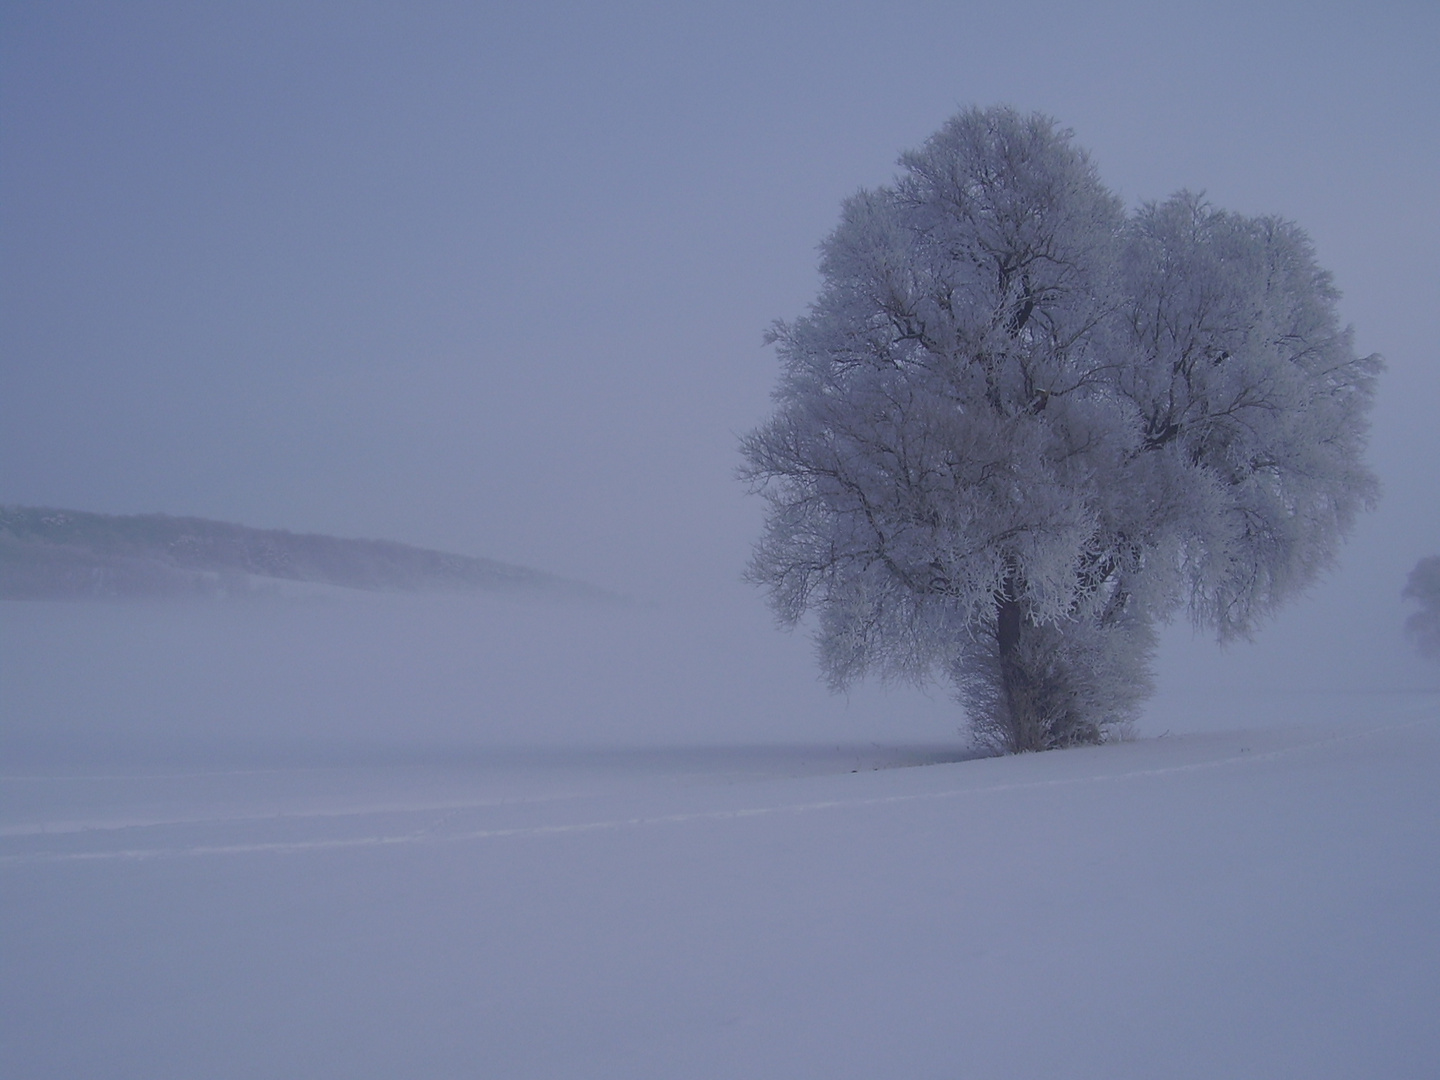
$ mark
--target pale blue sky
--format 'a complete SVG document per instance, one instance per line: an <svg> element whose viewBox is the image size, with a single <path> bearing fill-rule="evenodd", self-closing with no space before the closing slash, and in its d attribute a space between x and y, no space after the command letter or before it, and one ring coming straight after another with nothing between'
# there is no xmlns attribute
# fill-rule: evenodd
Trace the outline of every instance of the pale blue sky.
<svg viewBox="0 0 1440 1080"><path fill-rule="evenodd" d="M850 191L889 180L896 159L963 105L1003 103L1049 112L1074 129L1109 183L1132 201L1197 187L1227 209L1288 215L1308 229L1343 291L1360 349L1385 353L1390 365L1376 416L1373 459L1388 487L1384 508L1362 526L1327 594L1333 606L1364 602L1398 621L1404 571L1440 538L1440 7L1430 3L1354 4L586 4L5 2L0 16L0 501L122 512L161 511L352 536L378 536L529 563L641 594L734 588L760 517L733 479L736 436L764 416L776 366L760 335L772 319L797 315L816 289L815 250Z"/></svg>

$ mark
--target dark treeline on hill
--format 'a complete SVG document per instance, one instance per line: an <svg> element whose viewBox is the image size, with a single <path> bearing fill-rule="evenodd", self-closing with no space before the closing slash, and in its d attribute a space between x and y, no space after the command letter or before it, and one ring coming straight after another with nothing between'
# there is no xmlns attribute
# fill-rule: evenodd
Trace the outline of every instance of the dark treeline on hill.
<svg viewBox="0 0 1440 1080"><path fill-rule="evenodd" d="M10 506L0 508L0 599L30 600L243 595L273 591L284 581L376 591L479 592L532 595L595 602L617 599L599 588L525 567L395 543L256 529L229 523L156 514L118 516L67 510Z"/></svg>

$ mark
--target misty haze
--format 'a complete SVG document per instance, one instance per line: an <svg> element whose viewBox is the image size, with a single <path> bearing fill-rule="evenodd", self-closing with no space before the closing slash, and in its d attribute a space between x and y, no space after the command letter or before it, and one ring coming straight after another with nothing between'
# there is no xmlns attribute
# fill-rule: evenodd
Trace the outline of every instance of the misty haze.
<svg viewBox="0 0 1440 1080"><path fill-rule="evenodd" d="M1146 7L774 6L184 4L10 4L0 16L0 1067L5 1078L162 1077L1432 1077L1440 1060L1440 662L1440 363L1440 85L1433 77L1440 16L1427 5L1218 6L1181 14ZM1088 280L966 272L1007 214L1062 224L1037 243ZM1028 189L986 158L1024 125L1064 183ZM1204 363L1163 386L1104 352L1164 339ZM982 209L918 197L922 178L976 168L1007 193ZM1233 343L1300 339L1277 326L1297 310L1317 336L1279 356L1310 374L1292 384ZM896 491L896 453L955 486ZM1019 506L974 544L978 506ZM974 384L964 424L934 402ZM1039 188L1061 193L1032 217L1021 203Z"/></svg>

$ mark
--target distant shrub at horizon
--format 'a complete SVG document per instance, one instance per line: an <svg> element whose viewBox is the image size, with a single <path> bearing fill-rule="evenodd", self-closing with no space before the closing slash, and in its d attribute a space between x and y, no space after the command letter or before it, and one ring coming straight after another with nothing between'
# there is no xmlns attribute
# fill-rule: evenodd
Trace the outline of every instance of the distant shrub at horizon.
<svg viewBox="0 0 1440 1080"><path fill-rule="evenodd" d="M1406 631L1421 655L1431 660L1440 660L1440 556L1429 556L1419 560L1410 573L1402 595L1419 603L1421 610L1410 615L1406 622Z"/></svg>

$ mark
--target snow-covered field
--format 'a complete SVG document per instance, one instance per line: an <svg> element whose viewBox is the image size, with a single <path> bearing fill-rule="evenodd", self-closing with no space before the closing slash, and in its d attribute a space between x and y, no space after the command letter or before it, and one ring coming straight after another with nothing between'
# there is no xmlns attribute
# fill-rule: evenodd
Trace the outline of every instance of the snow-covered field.
<svg viewBox="0 0 1440 1080"><path fill-rule="evenodd" d="M838 700L816 688L804 646L739 617L371 598L242 606L0 604L0 1076L27 1077L827 1077L1337 1077L1436 1077L1440 1061L1440 697L1426 691L1274 697L1235 687L1188 695L1163 686L1139 739L1099 748L994 760L966 756L944 695L868 689Z"/></svg>

